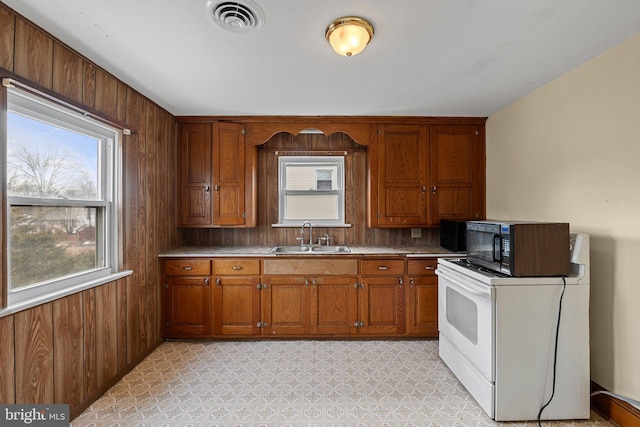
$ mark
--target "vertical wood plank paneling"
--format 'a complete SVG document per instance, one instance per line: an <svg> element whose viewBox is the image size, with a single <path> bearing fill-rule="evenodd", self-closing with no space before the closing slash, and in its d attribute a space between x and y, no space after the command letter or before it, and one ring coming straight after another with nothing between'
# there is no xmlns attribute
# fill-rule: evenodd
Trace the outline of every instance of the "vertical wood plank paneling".
<svg viewBox="0 0 640 427"><path fill-rule="evenodd" d="M118 318L117 303L116 282L113 282L96 288L96 354L97 365L96 374L97 388L99 389L117 374L118 357L117 344L117 322Z"/></svg>
<svg viewBox="0 0 640 427"><path fill-rule="evenodd" d="M53 329L52 304L48 303L17 313L14 317L15 325L15 364L16 386L16 403L27 403L44 404L54 402Z"/></svg>
<svg viewBox="0 0 640 427"><path fill-rule="evenodd" d="M3 343L0 346L0 403L11 404L15 403L15 357L14 352L15 348L14 343L14 316L5 316L0 319L0 341Z"/></svg>
<svg viewBox="0 0 640 427"><path fill-rule="evenodd" d="M53 71L53 40L42 31L32 25L20 17L16 17L15 43L14 60L14 72L17 74L49 89L52 89Z"/></svg>
<svg viewBox="0 0 640 427"><path fill-rule="evenodd" d="M126 283L125 279L121 279L116 282L116 292L117 314L116 322L117 324L117 360L118 372L121 372L127 366L127 316L126 293Z"/></svg>
<svg viewBox="0 0 640 427"><path fill-rule="evenodd" d="M126 122L132 129L132 134L124 137L123 154L124 181L123 186L123 200L125 213L123 228L124 250L125 257L124 262L125 269L133 270L133 274L126 278L127 323L126 327L127 357L127 364L132 363L137 357L139 353L139 296L138 287L140 273L138 268L140 255L140 247L138 243L137 218L138 214L138 177L139 173L138 164L138 147L141 136L139 131L138 112L139 95L135 91L127 89Z"/></svg>
<svg viewBox="0 0 640 427"><path fill-rule="evenodd" d="M87 61L84 62L83 81L83 104L93 109L95 108L96 88L96 69L95 65Z"/></svg>
<svg viewBox="0 0 640 427"><path fill-rule="evenodd" d="M146 153L147 123L146 119L147 107L147 101L142 96L138 95L137 112L138 116L137 121L138 125L139 137L137 140L137 169L142 172L138 175L138 180L136 185L138 205L137 207L136 228L139 258L138 267L138 297L137 306L139 314L139 354L145 351L147 347L147 319L149 315L146 304L147 296L147 270L146 265L147 259L146 255L147 235L148 231L147 226L147 209L146 188L147 184L146 173Z"/></svg>
<svg viewBox="0 0 640 427"><path fill-rule="evenodd" d="M54 403L69 404L72 408L78 405L84 400L83 377L83 359L84 354L83 341L83 303L81 294L77 293L53 302L54 348Z"/></svg>
<svg viewBox="0 0 640 427"><path fill-rule="evenodd" d="M146 229L144 251L145 249L146 277L145 286L146 290L145 301L146 325L145 329L146 335L146 341L145 348L149 348L157 341L156 327L158 323L156 301L158 282L157 269L154 264L157 258L158 250L156 218L152 213L157 211L156 201L158 192L156 184L157 170L157 147L158 143L156 125L157 107L150 102L145 102L146 119L145 168L145 205L148 209L148 215L145 215L145 225Z"/></svg>
<svg viewBox="0 0 640 427"><path fill-rule="evenodd" d="M80 56L59 43L54 42L53 67L53 90L68 98L78 102L82 102L83 86L83 73L84 61Z"/></svg>
<svg viewBox="0 0 640 427"><path fill-rule="evenodd" d="M126 85L118 80L117 91L117 120L124 123L128 123L126 113L127 115L127 94L128 90Z"/></svg>
<svg viewBox="0 0 640 427"><path fill-rule="evenodd" d="M83 349L84 355L83 378L83 386L85 397L97 391L97 369L96 348L96 311L95 288L82 292L83 306Z"/></svg>
<svg viewBox="0 0 640 427"><path fill-rule="evenodd" d="M0 3L0 67L4 68L10 71L14 71L15 20L16 21L15 15L5 8Z"/></svg>
<svg viewBox="0 0 640 427"><path fill-rule="evenodd" d="M96 69L95 76L96 87L95 92L95 109L110 118L116 118L118 109L118 83L116 79L103 71L99 69Z"/></svg>

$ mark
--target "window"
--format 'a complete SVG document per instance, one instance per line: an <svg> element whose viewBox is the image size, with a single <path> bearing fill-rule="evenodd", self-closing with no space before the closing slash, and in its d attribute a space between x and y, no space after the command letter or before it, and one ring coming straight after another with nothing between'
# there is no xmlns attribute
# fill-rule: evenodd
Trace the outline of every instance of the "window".
<svg viewBox="0 0 640 427"><path fill-rule="evenodd" d="M338 156L279 156L279 225L288 225L293 226L300 225L305 221L311 221L314 225L333 226L345 226L344 221L344 157Z"/></svg>
<svg viewBox="0 0 640 427"><path fill-rule="evenodd" d="M118 131L47 101L18 90L9 90L8 95L6 165L8 252L8 301L10 306L51 295L109 277L117 270L117 173Z"/></svg>

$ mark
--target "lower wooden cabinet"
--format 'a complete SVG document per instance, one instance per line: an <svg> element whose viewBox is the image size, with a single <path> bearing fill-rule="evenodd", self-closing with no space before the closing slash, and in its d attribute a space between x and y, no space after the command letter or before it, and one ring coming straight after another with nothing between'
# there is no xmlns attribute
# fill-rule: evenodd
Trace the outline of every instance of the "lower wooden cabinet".
<svg viewBox="0 0 640 427"><path fill-rule="evenodd" d="M171 338L187 338L332 337L367 336L394 337L436 337L438 332L437 319L437 295L436 258L409 259L397 258L362 258L325 259L279 258L163 259L161 264L164 287L164 336Z"/></svg>
<svg viewBox="0 0 640 427"><path fill-rule="evenodd" d="M376 259L361 261L362 285L359 303L360 325L362 335L401 335L404 330L403 308L404 304L404 259Z"/></svg>
<svg viewBox="0 0 640 427"><path fill-rule="evenodd" d="M263 335L271 336L308 335L312 333L311 300L311 294L309 286L305 284L306 279L302 277L280 276L272 276L265 278L262 293L262 309Z"/></svg>
<svg viewBox="0 0 640 427"><path fill-rule="evenodd" d="M214 335L221 336L255 336L261 334L260 323L261 310L260 303L261 299L260 264L260 259L221 259L214 261L214 280L213 303Z"/></svg>
<svg viewBox="0 0 640 427"><path fill-rule="evenodd" d="M358 333L357 323L358 319L358 276L319 276L311 279L312 295L313 331L314 335L353 335Z"/></svg>
<svg viewBox="0 0 640 427"><path fill-rule="evenodd" d="M212 336L212 303L210 268L211 260L168 260L163 263L164 293L164 333L165 337L186 338L199 338Z"/></svg>
<svg viewBox="0 0 640 427"><path fill-rule="evenodd" d="M437 258L429 258L431 259L409 260L407 261L408 286L405 291L406 293L406 304L407 334L426 337L438 337L438 294L437 277L435 273L437 262Z"/></svg>

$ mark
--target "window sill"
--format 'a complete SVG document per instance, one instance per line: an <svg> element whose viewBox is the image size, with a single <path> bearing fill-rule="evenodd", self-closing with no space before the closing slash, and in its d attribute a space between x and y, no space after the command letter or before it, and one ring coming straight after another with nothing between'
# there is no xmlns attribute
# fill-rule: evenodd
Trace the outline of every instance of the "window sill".
<svg viewBox="0 0 640 427"><path fill-rule="evenodd" d="M16 313L20 311L40 305L62 298L72 294L96 287L100 286L104 284L118 280L133 274L133 270L126 270L121 272L115 273L87 282L61 290L61 291L49 293L14 304L0 310L0 317L2 317Z"/></svg>
<svg viewBox="0 0 640 427"><path fill-rule="evenodd" d="M311 227L318 228L349 228L353 226L350 224L346 224L324 223L320 222L318 223L313 223ZM302 226L302 222L299 224L282 224L278 223L270 225L274 228L299 228Z"/></svg>

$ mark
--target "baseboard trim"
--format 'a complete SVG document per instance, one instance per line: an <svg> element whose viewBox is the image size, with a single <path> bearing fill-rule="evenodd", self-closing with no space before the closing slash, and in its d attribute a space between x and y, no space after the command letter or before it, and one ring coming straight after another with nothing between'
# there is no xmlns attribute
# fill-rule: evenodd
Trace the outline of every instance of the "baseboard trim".
<svg viewBox="0 0 640 427"><path fill-rule="evenodd" d="M635 427L640 426L640 410L626 402L606 394L596 394L591 397L591 408L609 421L621 427ZM598 391L608 391L603 387L592 381L591 388L592 393Z"/></svg>

